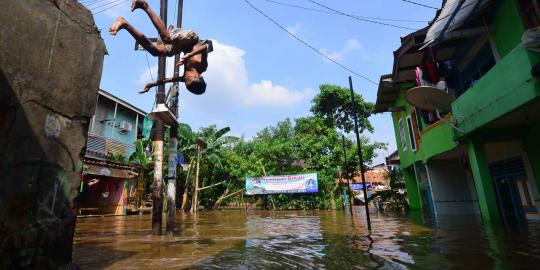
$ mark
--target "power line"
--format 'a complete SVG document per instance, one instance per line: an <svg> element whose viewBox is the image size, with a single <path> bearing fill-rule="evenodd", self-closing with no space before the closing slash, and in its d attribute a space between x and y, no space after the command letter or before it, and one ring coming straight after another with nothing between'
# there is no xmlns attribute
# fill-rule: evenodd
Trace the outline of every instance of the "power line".
<svg viewBox="0 0 540 270"><path fill-rule="evenodd" d="M117 4L115 4L99 11L92 13L95 15L96 15L105 11L112 9L112 8L117 6L130 0L118 0L117 2L113 2ZM93 10L95 9L90 9ZM118 2L119 1L121 2Z"/></svg>
<svg viewBox="0 0 540 270"><path fill-rule="evenodd" d="M276 4L284 6L313 11L329 14L342 15L341 13L331 11L313 8L306 7L304 6L294 5L278 1L272 0L265 0L265 1ZM355 17L362 18L380 20L388 21L405 22L407 22L426 23L428 21L423 20L419 20L399 19L386 18L378 17L373 17L358 15L356 15L350 14Z"/></svg>
<svg viewBox="0 0 540 270"><path fill-rule="evenodd" d="M287 33L298 41L312 50L326 59L357 76L362 78L367 81L373 84L378 85L376 82L363 75L360 74L352 70L346 66L336 61L325 54L321 52L305 41L301 39L294 34L289 31L284 27L276 21L270 17L261 10L256 7L248 0L244 0L251 8L255 10L278 27Z"/></svg>
<svg viewBox="0 0 540 270"><path fill-rule="evenodd" d="M115 3L122 2L120 1L125 2L124 0L114 0L116 1L111 1L101 5L97 6L95 6L88 9L92 10L95 10L99 8L111 5Z"/></svg>
<svg viewBox="0 0 540 270"><path fill-rule="evenodd" d="M348 14L334 9L322 4L312 0L305 0L329 10L340 14L357 20L369 22L382 25L389 26L397 28L412 30L418 30L418 29L407 27L397 25L381 22L379 22L371 20L358 17L354 15Z"/></svg>
<svg viewBox="0 0 540 270"><path fill-rule="evenodd" d="M99 4L104 3L104 2L108 4L108 3L112 2L108 0L94 0L96 1L89 2L85 2L84 5L88 6L86 7L91 7L91 6Z"/></svg>
<svg viewBox="0 0 540 270"><path fill-rule="evenodd" d="M87 5L87 4L91 3L105 1L103 0L81 0L83 1L79 1L79 3Z"/></svg>
<svg viewBox="0 0 540 270"><path fill-rule="evenodd" d="M431 6L416 2L408 0L402 0L402 1L412 4L424 7L433 9L438 10L438 8Z"/></svg>
<svg viewBox="0 0 540 270"><path fill-rule="evenodd" d="M151 70L149 63L147 51L145 51L145 56L148 70L148 74L149 73L152 80L153 82L154 80Z"/></svg>

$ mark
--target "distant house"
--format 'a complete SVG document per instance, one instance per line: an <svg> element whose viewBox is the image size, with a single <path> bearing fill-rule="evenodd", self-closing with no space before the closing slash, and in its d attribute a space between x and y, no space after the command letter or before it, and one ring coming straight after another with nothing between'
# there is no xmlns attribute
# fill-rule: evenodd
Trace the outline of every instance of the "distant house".
<svg viewBox="0 0 540 270"><path fill-rule="evenodd" d="M386 165L388 170L391 170L400 168L400 160L399 155L397 150L396 150L387 157L386 158Z"/></svg>
<svg viewBox="0 0 540 270"><path fill-rule="evenodd" d="M366 186L370 189L374 188L376 190L381 189L385 189L389 187L389 183L388 176L389 171L384 163L382 163L377 165L366 168L364 175L366 183ZM358 190L362 189L361 182L362 184L362 180L360 172L356 172L354 177L350 182L354 190ZM349 179L343 178L339 178L334 181L337 183L347 184Z"/></svg>
<svg viewBox="0 0 540 270"><path fill-rule="evenodd" d="M121 215L126 213L128 205L137 195L139 182L138 177L139 173L135 166L112 159L111 154L122 155L127 159L135 150L134 142L141 137L143 120L146 113L142 110L105 91L100 90L98 95L95 113L90 122L82 175L81 176L81 186L79 200L80 214L114 214Z"/></svg>

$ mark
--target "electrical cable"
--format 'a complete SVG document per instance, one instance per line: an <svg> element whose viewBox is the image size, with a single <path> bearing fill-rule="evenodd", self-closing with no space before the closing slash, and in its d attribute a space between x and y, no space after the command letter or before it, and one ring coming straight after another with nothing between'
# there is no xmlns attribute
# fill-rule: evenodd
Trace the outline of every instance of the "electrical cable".
<svg viewBox="0 0 540 270"><path fill-rule="evenodd" d="M148 55L147 51L145 51L145 56L148 70L148 74L149 73L152 80L153 82L154 80L154 78L152 74L151 69L149 64ZM150 110L150 111L154 111L153 110L156 104L156 99L155 99L151 109Z"/></svg>
<svg viewBox="0 0 540 270"><path fill-rule="evenodd" d="M89 9L92 6L100 4L104 3L108 4L112 2L109 0L98 0L96 1L95 1L91 3L85 3L85 7L86 5Z"/></svg>
<svg viewBox="0 0 540 270"><path fill-rule="evenodd" d="M79 1L79 3L83 4L87 5L86 4L100 1L104 1L102 0L81 0L83 1Z"/></svg>
<svg viewBox="0 0 540 270"><path fill-rule="evenodd" d="M306 7L304 6L294 5L286 3L273 0L263 0L265 1L276 4L289 7L313 11L330 14L343 15L339 13L331 11L313 8ZM396 19L377 17L373 17L358 15L351 14L352 16L360 18L379 20L389 21L404 22L426 23L429 21L423 20L418 20L400 19Z"/></svg>
<svg viewBox="0 0 540 270"><path fill-rule="evenodd" d="M148 55L147 51L145 51L146 63L147 63L148 73L149 73L152 80L153 81L154 81L150 66L149 64Z"/></svg>
<svg viewBox="0 0 540 270"><path fill-rule="evenodd" d="M121 2L114 2L118 4L115 4L106 8L93 13L95 15L96 15L105 11L112 9L112 8L117 6L130 0L118 0Z"/></svg>
<svg viewBox="0 0 540 270"><path fill-rule="evenodd" d="M352 70L346 66L336 61L325 54L321 52L314 47L298 37L294 34L287 30L286 28L270 17L261 10L256 7L248 0L244 0L244 2L259 13L278 27L287 33L298 41L326 59L357 76L375 85L379 85L376 82L363 75L360 74Z"/></svg>
<svg viewBox="0 0 540 270"><path fill-rule="evenodd" d="M414 31L418 30L418 29L407 27L391 24L382 22L372 21L374 20L365 19L358 17L354 15L348 14L334 9L322 4L312 0L306 0L316 5L320 6L324 8L340 14L357 20L369 22L382 25L398 28L410 30L414 30Z"/></svg>
<svg viewBox="0 0 540 270"><path fill-rule="evenodd" d="M438 10L438 8L427 5L420 3L408 0L403 0L401 1L416 5L424 7L433 9Z"/></svg>
<svg viewBox="0 0 540 270"><path fill-rule="evenodd" d="M121 2L126 2L123 0L116 0L114 1L108 2L102 5L97 6L89 8L91 11L94 10L98 9L98 8L106 6L117 3L123 1Z"/></svg>

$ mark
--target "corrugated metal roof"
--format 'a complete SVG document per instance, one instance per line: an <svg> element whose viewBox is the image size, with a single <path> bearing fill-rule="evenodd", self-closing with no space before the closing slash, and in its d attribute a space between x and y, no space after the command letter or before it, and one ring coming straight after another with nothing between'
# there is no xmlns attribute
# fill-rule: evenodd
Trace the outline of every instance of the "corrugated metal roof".
<svg viewBox="0 0 540 270"><path fill-rule="evenodd" d="M429 46L435 45L439 42L443 41L445 33L448 33L458 29L466 23L471 15L484 8L493 2L492 0L447 0L431 25L426 35L423 48Z"/></svg>

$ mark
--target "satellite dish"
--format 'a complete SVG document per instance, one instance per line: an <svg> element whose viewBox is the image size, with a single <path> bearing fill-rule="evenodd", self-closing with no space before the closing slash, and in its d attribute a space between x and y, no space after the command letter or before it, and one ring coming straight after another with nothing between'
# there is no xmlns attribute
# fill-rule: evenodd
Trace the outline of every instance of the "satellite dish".
<svg viewBox="0 0 540 270"><path fill-rule="evenodd" d="M453 100L453 97L445 91L431 86L420 86L411 89L407 91L406 96L407 101L414 106L421 109L428 110L440 110L449 108L449 107Z"/></svg>

